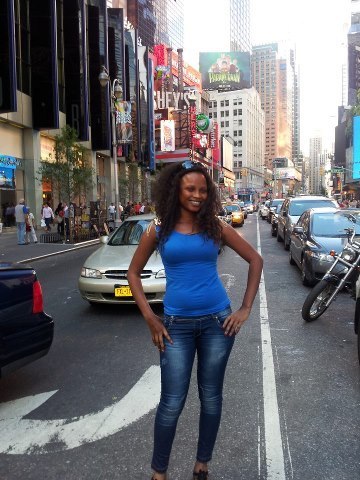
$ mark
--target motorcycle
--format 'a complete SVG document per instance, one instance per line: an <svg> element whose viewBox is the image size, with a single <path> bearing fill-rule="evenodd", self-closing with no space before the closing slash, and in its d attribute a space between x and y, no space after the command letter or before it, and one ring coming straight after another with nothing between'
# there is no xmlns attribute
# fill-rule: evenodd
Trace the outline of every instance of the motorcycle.
<svg viewBox="0 0 360 480"><path fill-rule="evenodd" d="M335 260L320 282L315 285L306 298L302 308L302 316L305 321L310 322L315 320L323 314L334 300L340 290L346 289L354 299L360 298L360 284L357 292L356 285L359 277L360 259L360 243L355 238L356 231L355 228L344 229L348 235L348 241L340 254L336 254L333 250L329 253L335 258ZM355 216L353 217L354 224L356 222ZM360 300L358 309L360 313Z"/></svg>

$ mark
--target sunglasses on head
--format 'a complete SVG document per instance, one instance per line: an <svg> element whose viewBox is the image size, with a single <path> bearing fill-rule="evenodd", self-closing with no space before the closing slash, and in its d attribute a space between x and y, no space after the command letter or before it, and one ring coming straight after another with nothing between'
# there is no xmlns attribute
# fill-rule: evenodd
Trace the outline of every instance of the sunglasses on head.
<svg viewBox="0 0 360 480"><path fill-rule="evenodd" d="M187 160L182 163L182 168L186 170L188 170L197 167L203 167L203 166L200 162L196 162L191 160Z"/></svg>

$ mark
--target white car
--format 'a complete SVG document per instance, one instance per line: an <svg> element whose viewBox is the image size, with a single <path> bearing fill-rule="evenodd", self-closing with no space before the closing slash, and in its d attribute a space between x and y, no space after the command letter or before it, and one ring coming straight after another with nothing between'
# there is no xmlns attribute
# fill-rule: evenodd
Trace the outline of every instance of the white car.
<svg viewBox="0 0 360 480"><path fill-rule="evenodd" d="M264 221L267 217L269 212L270 200L267 200L260 206L259 211L259 215Z"/></svg>
<svg viewBox="0 0 360 480"><path fill-rule="evenodd" d="M91 304L135 304L127 279L127 271L140 239L154 218L153 214L143 214L129 217L115 230L111 237L101 237L102 246L88 257L83 265L78 283L79 290L83 298ZM159 252L155 251L149 259L141 275L142 283L147 300L151 303L162 303L166 287L165 270Z"/></svg>

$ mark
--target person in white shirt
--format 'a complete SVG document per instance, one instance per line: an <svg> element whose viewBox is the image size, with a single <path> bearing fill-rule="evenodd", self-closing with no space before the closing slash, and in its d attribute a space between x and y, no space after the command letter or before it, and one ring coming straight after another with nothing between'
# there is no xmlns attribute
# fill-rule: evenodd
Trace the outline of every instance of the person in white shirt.
<svg viewBox="0 0 360 480"><path fill-rule="evenodd" d="M115 215L116 209L114 203L111 203L108 208L109 216L109 220L113 220L115 219Z"/></svg>
<svg viewBox="0 0 360 480"><path fill-rule="evenodd" d="M25 243L28 244L30 243L30 236L34 243L37 243L37 238L35 230L35 219L33 213L29 210L31 209L27 208L26 228L25 239Z"/></svg>
<svg viewBox="0 0 360 480"><path fill-rule="evenodd" d="M50 231L51 231L51 223L53 219L54 215L53 211L49 204L50 203L45 203L42 210L42 218L44 219L45 223L45 230Z"/></svg>

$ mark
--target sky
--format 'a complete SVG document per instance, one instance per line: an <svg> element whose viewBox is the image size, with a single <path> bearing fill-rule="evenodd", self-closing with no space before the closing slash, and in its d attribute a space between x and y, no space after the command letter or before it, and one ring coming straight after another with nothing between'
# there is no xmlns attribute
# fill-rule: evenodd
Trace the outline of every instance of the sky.
<svg viewBox="0 0 360 480"><path fill-rule="evenodd" d="M350 23L350 0L250 0L251 8L251 44L256 45L281 41L287 41L295 45L297 62L300 75L300 137L302 151L307 156L309 149L309 138L316 136L322 136L324 148L330 148L334 141L334 128L337 123L337 107L342 104L342 65L347 65L347 33ZM224 44L224 32L221 25L224 15L221 0L184 0L185 14L184 47L184 59L197 69L199 64L198 55L199 51L215 51L228 49L228 45ZM206 25L214 25L218 27L206 29Z"/></svg>

